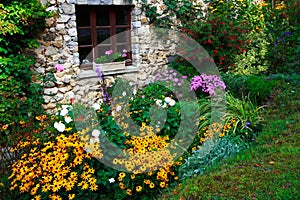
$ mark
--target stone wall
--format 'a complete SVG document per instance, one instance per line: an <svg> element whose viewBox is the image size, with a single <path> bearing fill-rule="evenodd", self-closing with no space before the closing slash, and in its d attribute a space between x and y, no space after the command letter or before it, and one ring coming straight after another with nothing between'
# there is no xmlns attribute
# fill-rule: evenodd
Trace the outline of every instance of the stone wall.
<svg viewBox="0 0 300 200"><path fill-rule="evenodd" d="M46 83L44 93L45 109L50 110L55 108L57 103L70 103L70 100L78 100L82 102L91 104L101 99L102 95L99 84L101 81L98 77L96 71L88 71L80 70L79 65L80 64L78 50L75 7L76 4L85 5L134 5L131 15L132 39L132 51L133 65L122 71L111 73L107 73L104 77L106 82L113 81L116 77L120 77L128 79L134 84L141 85L147 84L158 71L167 67L168 61L168 57L176 54L175 49L175 45L168 40L159 42L154 39L155 35L146 31L151 28L149 20L142 11L142 6L138 0L41 0L43 5L48 5L47 10L56 12L52 18L46 19L47 27L44 33L39 40L40 46L36 51L37 57L36 69L39 73L44 74L54 71L54 66L58 64L64 66L64 71L60 72L53 72L58 81ZM150 1L160 7L162 0Z"/></svg>

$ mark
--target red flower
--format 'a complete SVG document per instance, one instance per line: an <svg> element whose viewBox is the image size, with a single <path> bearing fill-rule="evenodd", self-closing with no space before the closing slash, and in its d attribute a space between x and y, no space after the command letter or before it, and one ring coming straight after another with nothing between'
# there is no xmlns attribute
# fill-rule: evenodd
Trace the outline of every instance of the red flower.
<svg viewBox="0 0 300 200"><path fill-rule="evenodd" d="M288 16L284 13L282 13L282 17L285 18Z"/></svg>

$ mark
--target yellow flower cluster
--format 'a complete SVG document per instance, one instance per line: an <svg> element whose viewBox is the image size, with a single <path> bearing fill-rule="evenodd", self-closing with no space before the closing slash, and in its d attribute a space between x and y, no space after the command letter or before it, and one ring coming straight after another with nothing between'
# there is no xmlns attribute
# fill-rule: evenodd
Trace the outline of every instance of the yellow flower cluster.
<svg viewBox="0 0 300 200"><path fill-rule="evenodd" d="M228 135L230 130L232 129L230 128L235 128L237 126L237 122L236 124L237 120L234 118L230 119L224 126L221 134L223 134L223 136L226 135ZM220 136L221 138L221 135Z"/></svg>
<svg viewBox="0 0 300 200"><path fill-rule="evenodd" d="M159 136L154 134L150 136L149 135L144 137L132 136L131 139L126 141L125 144L132 146L124 151L125 158L120 158L122 159L115 158L113 161L114 164L123 165L128 171L142 173L146 171L154 171L161 167L168 165L173 165L173 160L175 155L172 156L168 148L170 143L165 142L169 140L168 136ZM171 148L174 146L169 147Z"/></svg>
<svg viewBox="0 0 300 200"><path fill-rule="evenodd" d="M21 193L25 193L28 192L35 197L35 199L41 198L38 194L50 192L49 199L63 199L57 193L61 190L71 191L76 186L80 187L82 190L89 189L93 191L98 189L96 183L97 179L93 176L95 170L91 168L86 164L84 165L82 174L80 176L76 170L83 163L84 159L90 159L91 155L84 152L84 146L77 134L72 134L68 136L61 134L56 137L54 141L50 141L42 144L38 139L33 142L19 142L20 147L26 147L31 145L31 148L28 154L23 154L21 158L12 165L12 173L8 179L12 179L10 190L18 188ZM75 194L69 194L68 198L71 199L75 198Z"/></svg>
<svg viewBox="0 0 300 200"><path fill-rule="evenodd" d="M276 4L275 7L276 10L281 10L286 8L286 4L282 1L280 4Z"/></svg>

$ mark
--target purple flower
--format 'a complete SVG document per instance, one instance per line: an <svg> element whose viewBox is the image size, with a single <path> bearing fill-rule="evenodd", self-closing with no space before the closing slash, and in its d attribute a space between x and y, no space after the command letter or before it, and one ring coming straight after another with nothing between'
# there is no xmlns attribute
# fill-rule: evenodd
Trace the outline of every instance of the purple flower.
<svg viewBox="0 0 300 200"><path fill-rule="evenodd" d="M128 51L125 49L123 49L123 53L127 53Z"/></svg>
<svg viewBox="0 0 300 200"><path fill-rule="evenodd" d="M183 79L187 79L189 77L187 76L182 76Z"/></svg>
<svg viewBox="0 0 300 200"><path fill-rule="evenodd" d="M246 125L245 123L244 128L246 128L250 126L251 124L251 122L246 122Z"/></svg>
<svg viewBox="0 0 300 200"><path fill-rule="evenodd" d="M226 87L225 83L223 82L219 76L215 75L210 75L202 74L199 76L195 76L193 77L191 82L190 85L191 90L197 91L196 90L200 87L201 87L203 92L208 93L209 93L210 96L215 96L216 94L216 90L219 89L225 91Z"/></svg>
<svg viewBox="0 0 300 200"><path fill-rule="evenodd" d="M122 55L123 58L127 57L127 55L128 54L124 53Z"/></svg>
<svg viewBox="0 0 300 200"><path fill-rule="evenodd" d="M57 72L61 72L65 70L64 69L63 65L59 64L56 64L54 67L54 68Z"/></svg>

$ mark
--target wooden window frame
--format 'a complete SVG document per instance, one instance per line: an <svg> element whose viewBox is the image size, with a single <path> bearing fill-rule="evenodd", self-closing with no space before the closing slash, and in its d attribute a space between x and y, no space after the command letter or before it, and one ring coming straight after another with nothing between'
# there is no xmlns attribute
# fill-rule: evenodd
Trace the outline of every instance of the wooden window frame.
<svg viewBox="0 0 300 200"><path fill-rule="evenodd" d="M117 42L115 37L111 37L117 34L117 28L123 28L127 31L131 30L131 10L134 8L131 6L116 6L108 5L110 6L102 5L98 6L92 5L76 5L76 12L78 8L79 9L87 11L89 13L90 25L88 26L77 26L77 30L84 29L89 29L91 32L91 44L87 45L83 45L78 43L78 49L83 48L92 48L92 63L98 57L99 57L98 53L97 48L102 47L109 46L115 53L118 45L128 45L129 49L128 49L128 59L130 60L132 59L131 42L131 36L130 33L126 42ZM97 44L97 29L106 29L108 28L110 29L110 44ZM101 10L109 10L109 26L97 26L97 21L96 12L101 12ZM125 9L127 10L127 23L126 25L116 25L116 13ZM81 69L92 69L92 64L81 64ZM76 13L76 18L80 17L77 12ZM126 65L130 65L132 61L126 63Z"/></svg>

